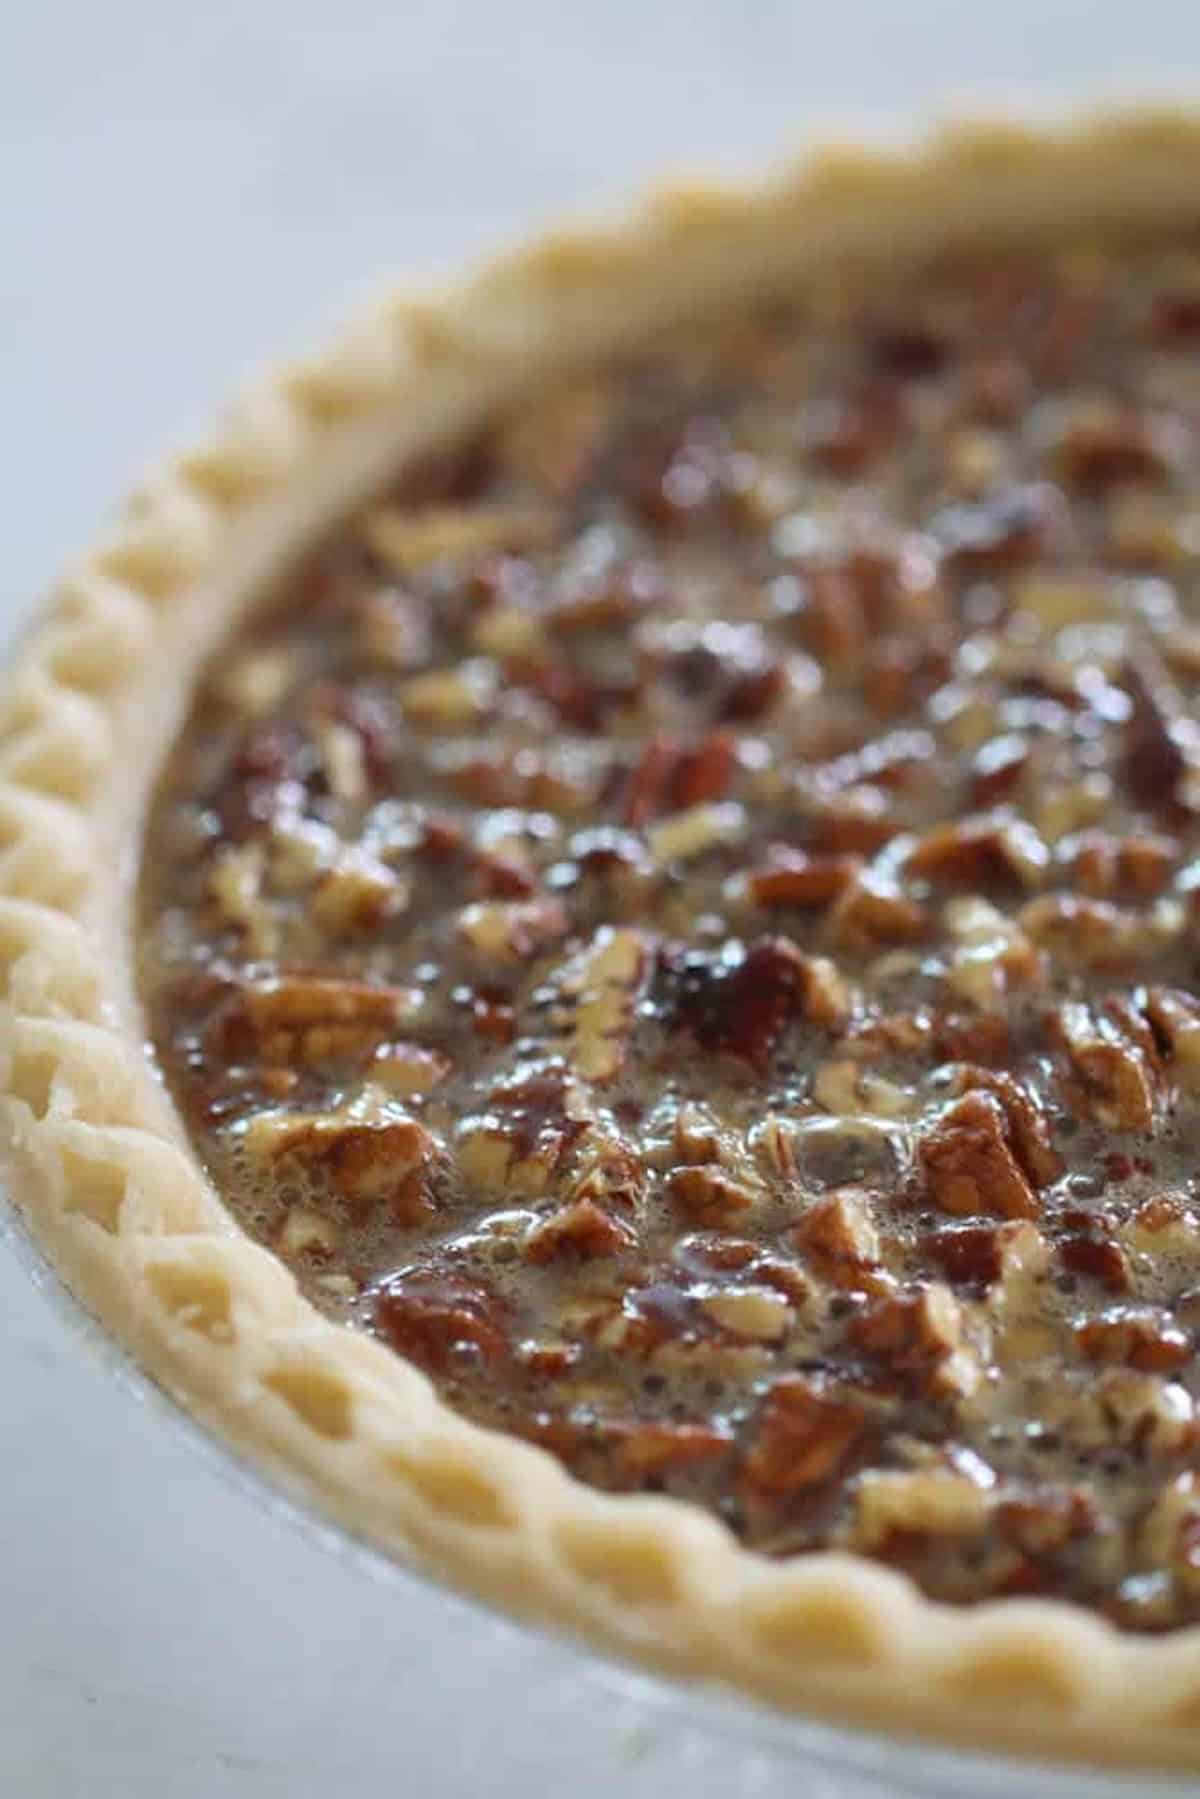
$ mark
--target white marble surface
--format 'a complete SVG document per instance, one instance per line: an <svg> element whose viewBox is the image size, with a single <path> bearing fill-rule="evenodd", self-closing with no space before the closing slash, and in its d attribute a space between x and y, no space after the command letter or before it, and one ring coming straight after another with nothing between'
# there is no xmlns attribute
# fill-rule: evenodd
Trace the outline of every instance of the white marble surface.
<svg viewBox="0 0 1200 1799"><path fill-rule="evenodd" d="M6 491L0 629L10 630L67 552L90 535L108 502L157 450L202 421L212 397L259 356L314 329L351 287L387 269L455 259L556 208L607 200L663 160L745 162L803 133L815 116L887 112L915 116L979 85L1041 94L1187 81L1200 67L1200 11L1193 0L1007 0L986 7L955 0L845 0L835 6L773 0L442 0L419 7L403 0L211 0L202 8L155 0L12 0L0 10L0 367ZM17 1799L277 1799L386 1790L419 1795L518 1794L570 1784L574 1798L833 1792L818 1778L737 1737L692 1729L653 1697L408 1581L383 1581L298 1532L113 1377L0 1241L0 1394L6 1451L0 1475L0 1791Z"/></svg>

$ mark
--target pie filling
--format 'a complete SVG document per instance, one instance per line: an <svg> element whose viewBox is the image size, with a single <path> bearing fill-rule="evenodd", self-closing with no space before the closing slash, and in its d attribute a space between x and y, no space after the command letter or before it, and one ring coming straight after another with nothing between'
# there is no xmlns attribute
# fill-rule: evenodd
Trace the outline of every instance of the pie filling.
<svg viewBox="0 0 1200 1799"><path fill-rule="evenodd" d="M426 461L311 553L208 671L155 801L143 859L141 980L153 1044L201 1158L243 1226L286 1260L315 1304L416 1362L461 1414L545 1446L587 1483L685 1496L769 1555L846 1547L904 1569L937 1598L1061 1594L1145 1630L1200 1618L1200 1186L1193 1151L1200 1115L1200 250L1178 243L950 260L887 286L847 285L687 332L544 390L461 449Z"/></svg>

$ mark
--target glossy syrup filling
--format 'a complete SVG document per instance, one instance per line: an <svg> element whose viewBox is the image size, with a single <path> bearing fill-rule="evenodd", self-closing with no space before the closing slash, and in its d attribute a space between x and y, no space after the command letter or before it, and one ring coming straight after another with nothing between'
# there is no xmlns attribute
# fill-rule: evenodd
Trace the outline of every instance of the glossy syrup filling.
<svg viewBox="0 0 1200 1799"><path fill-rule="evenodd" d="M202 1158L241 1223L285 1259L316 1304L416 1361L458 1411L546 1446L588 1483L684 1495L772 1555L845 1546L908 1570L927 1592L956 1602L1011 1592L1066 1595L1148 1630L1200 1616L1197 1329L1200 1324L1200 727L1200 254L1154 245L948 262L887 289L842 287L686 333L542 391L467 445L415 469L312 553L210 668L160 788L144 850L140 976L156 1052Z"/></svg>

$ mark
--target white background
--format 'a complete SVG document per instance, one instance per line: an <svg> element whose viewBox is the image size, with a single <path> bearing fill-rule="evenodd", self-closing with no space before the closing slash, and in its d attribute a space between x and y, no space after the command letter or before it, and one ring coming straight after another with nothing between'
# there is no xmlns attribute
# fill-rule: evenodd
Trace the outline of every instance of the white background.
<svg viewBox="0 0 1200 1799"><path fill-rule="evenodd" d="M376 0L208 0L0 0L0 628L6 632L152 454L202 423L213 399L258 358L315 332L355 286L386 271L455 260L561 208L610 201L662 162L751 163L831 116L921 118L967 90L1039 95L1200 83L1200 9L1194 0L712 0ZM307 1795L548 1793L568 1784L573 1798L833 1792L739 1740L694 1730L641 1689L597 1676L572 1657L404 1580L384 1581L297 1531L114 1378L0 1241L0 1792L16 1799L307 1799Z"/></svg>

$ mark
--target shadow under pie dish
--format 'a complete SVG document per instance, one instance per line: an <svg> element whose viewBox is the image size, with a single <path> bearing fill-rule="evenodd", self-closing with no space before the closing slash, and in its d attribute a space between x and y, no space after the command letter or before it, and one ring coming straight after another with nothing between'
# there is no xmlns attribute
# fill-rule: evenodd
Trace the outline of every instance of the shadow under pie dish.
<svg viewBox="0 0 1200 1799"><path fill-rule="evenodd" d="M282 370L136 498L111 537L66 577L7 680L0 751L5 1084L14 1196L73 1289L185 1405L340 1522L468 1589L667 1671L720 1680L774 1703L949 1737L1148 1765L1200 1759L1200 1421L1196 1420L1200 1207L1191 1160L1200 1086L1196 895L1200 865L1200 127L1160 111L1047 130L979 125L910 151L827 150L757 186L664 188L616 226L550 237L437 294L387 296L324 354Z"/></svg>

